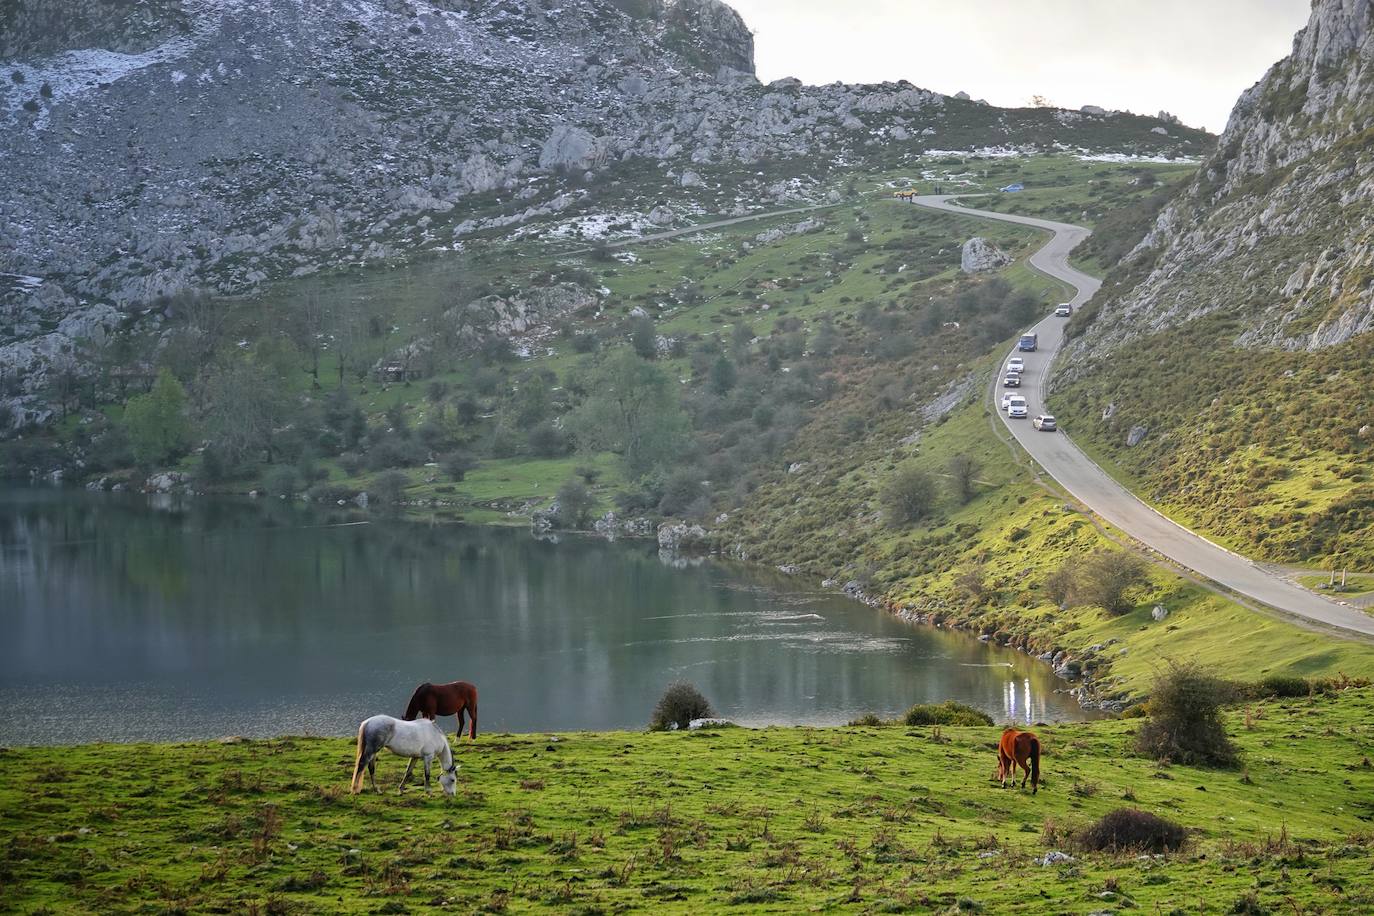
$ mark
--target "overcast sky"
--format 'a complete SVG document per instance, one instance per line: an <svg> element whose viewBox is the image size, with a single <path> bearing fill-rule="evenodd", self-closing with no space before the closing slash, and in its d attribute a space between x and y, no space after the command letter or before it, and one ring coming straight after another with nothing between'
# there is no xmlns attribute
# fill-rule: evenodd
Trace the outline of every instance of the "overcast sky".
<svg viewBox="0 0 1374 916"><path fill-rule="evenodd" d="M755 33L757 73L764 82L791 75L808 83L906 81L950 95L961 90L1000 106L1024 106L1033 94L1043 95L1059 106L1073 108L1088 104L1152 114L1164 108L1191 124L1219 133L1238 95L1291 50L1292 35L1307 22L1311 0L729 0Z"/></svg>

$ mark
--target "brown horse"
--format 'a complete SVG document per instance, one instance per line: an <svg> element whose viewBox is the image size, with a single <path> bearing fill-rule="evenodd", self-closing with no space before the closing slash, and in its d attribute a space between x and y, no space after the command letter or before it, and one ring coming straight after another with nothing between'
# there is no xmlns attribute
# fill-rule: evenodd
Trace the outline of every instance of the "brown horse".
<svg viewBox="0 0 1374 916"><path fill-rule="evenodd" d="M1001 736L998 748L998 767L997 776L1005 788L1008 777L1014 781L1016 768L1018 764L1025 772L1021 785L1024 789L1027 779L1031 780L1032 794L1038 792L1039 775L1040 743L1035 733L1019 731L1013 728L1007 728Z"/></svg>
<svg viewBox="0 0 1374 916"><path fill-rule="evenodd" d="M477 688L471 683L459 681L438 685L426 682L419 685L411 696L403 720L413 720L420 716L432 720L441 715L457 715L456 735L460 740L463 732L465 712L471 716L470 738L475 740L477 729Z"/></svg>

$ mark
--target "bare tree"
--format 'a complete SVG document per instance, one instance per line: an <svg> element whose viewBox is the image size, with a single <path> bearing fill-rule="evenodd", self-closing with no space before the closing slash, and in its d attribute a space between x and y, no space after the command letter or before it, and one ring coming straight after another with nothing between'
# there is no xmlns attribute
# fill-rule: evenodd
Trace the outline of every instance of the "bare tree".
<svg viewBox="0 0 1374 916"><path fill-rule="evenodd" d="M981 465L971 456L965 453L960 453L951 457L948 463L948 471L953 480L955 491L961 503L966 504L972 500L977 491L977 476L981 471Z"/></svg>
<svg viewBox="0 0 1374 916"><path fill-rule="evenodd" d="M286 331L299 350L309 361L308 371L311 375L315 387L319 387L319 369L321 353L326 339L327 323L327 313L322 297L318 291L313 289L293 305Z"/></svg>
<svg viewBox="0 0 1374 916"><path fill-rule="evenodd" d="M1132 604L1126 597L1127 592L1147 581L1147 563L1135 554L1122 550L1101 549L1091 554L1078 565L1074 588L1075 597L1083 603L1098 605L1112 614L1122 614L1131 609Z"/></svg>
<svg viewBox="0 0 1374 916"><path fill-rule="evenodd" d="M203 291L187 289L176 293L167 300L166 307L174 320L181 324L185 332L184 343L192 349L196 363L204 364L211 358L225 338L230 328L230 311L225 305Z"/></svg>

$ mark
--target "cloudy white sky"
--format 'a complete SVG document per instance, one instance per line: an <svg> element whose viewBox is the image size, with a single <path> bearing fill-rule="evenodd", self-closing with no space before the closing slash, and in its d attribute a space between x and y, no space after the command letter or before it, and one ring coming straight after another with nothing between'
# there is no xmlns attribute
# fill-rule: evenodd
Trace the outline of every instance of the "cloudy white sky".
<svg viewBox="0 0 1374 916"><path fill-rule="evenodd" d="M755 32L757 71L764 81L792 75L808 83L908 81L922 87L951 94L961 90L1000 106L1022 106L1036 93L1065 108L1091 104L1152 114L1164 108L1187 122L1219 133L1238 94L1259 79L1270 65L1290 52L1292 35L1307 22L1311 0L729 0Z"/></svg>

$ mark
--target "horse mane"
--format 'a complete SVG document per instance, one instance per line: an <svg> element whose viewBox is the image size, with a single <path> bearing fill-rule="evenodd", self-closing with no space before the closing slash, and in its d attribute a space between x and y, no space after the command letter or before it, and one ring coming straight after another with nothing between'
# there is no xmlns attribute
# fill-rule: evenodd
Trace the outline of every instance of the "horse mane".
<svg viewBox="0 0 1374 916"><path fill-rule="evenodd" d="M407 721L414 720L419 715L421 698L432 686L429 682L425 682L417 686L408 703L403 719Z"/></svg>

